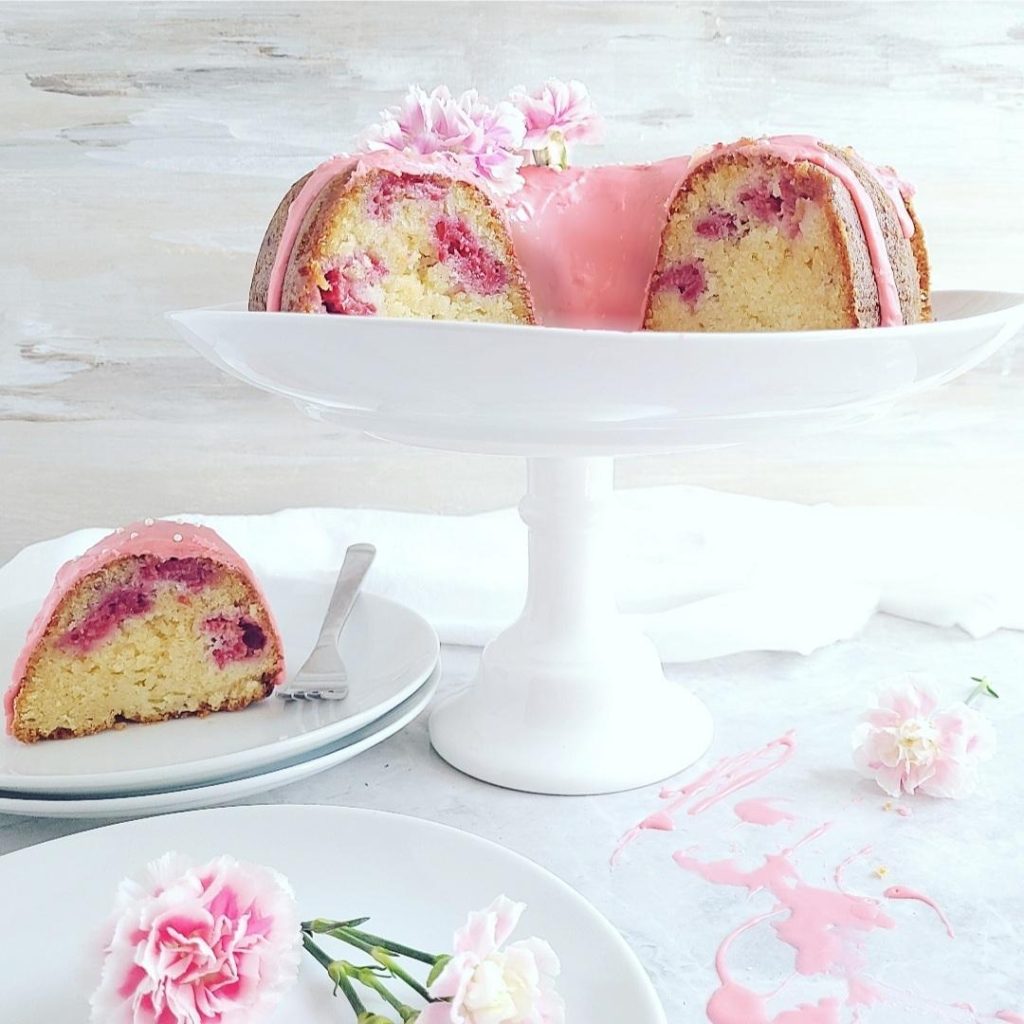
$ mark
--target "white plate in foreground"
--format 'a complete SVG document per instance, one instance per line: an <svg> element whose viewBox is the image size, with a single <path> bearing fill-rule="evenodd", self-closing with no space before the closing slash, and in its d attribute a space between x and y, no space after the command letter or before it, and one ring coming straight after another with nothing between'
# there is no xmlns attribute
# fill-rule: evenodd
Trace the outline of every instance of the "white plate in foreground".
<svg viewBox="0 0 1024 1024"><path fill-rule="evenodd" d="M212 363L241 380L292 399L309 413L387 439L452 450L528 455L623 454L756 440L853 422L905 396L949 381L989 356L1024 324L1024 295L983 291L937 291L932 294L935 322L885 328L749 333L625 332L425 320L254 312L229 307L183 311L169 315L185 339Z"/></svg>
<svg viewBox="0 0 1024 1024"><path fill-rule="evenodd" d="M6 933L17 938L5 951L4 1016L11 1020L85 1021L87 999L99 976L101 930L110 911L118 881L169 849L203 859L223 853L275 867L288 877L296 893L301 917L370 915L373 930L401 938L421 948L443 952L470 909L482 908L501 892L528 905L515 937L539 936L550 942L562 962L560 989L566 1001L567 1021L585 1024L664 1024L665 1016L646 973L623 939L602 915L570 887L534 863L489 841L431 822L377 811L309 806L254 806L200 812L127 823L63 838L0 858L0 886L5 894L4 916ZM271 1018L274 1023L334 1024L348 1018L323 970L306 958L297 984ZM53 951L59 948L59 983L55 983Z"/></svg>
<svg viewBox="0 0 1024 1024"><path fill-rule="evenodd" d="M0 792L0 813L34 817L87 819L128 818L208 807L260 794L310 777L347 761L387 739L409 724L426 708L436 691L440 676L439 666L418 690L386 714L358 731L332 744L267 767L236 775L205 785L167 789L146 793L97 797L65 797L21 796Z"/></svg>
<svg viewBox="0 0 1024 1024"><path fill-rule="evenodd" d="M0 739L0 790L29 794L74 795L111 795L206 782L286 760L350 735L396 707L422 685L437 664L440 644L432 627L417 613L389 599L362 593L341 638L340 650L350 677L350 694L344 701L286 702L274 696L241 711L134 726L80 738L24 745L4 733ZM311 648L324 613L332 584L313 585L294 580L262 579L279 621L290 669L295 670ZM0 606L0 678L7 679L37 605ZM0 593L11 593L6 584L11 565L0 571ZM42 592L53 578L49 573Z"/></svg>

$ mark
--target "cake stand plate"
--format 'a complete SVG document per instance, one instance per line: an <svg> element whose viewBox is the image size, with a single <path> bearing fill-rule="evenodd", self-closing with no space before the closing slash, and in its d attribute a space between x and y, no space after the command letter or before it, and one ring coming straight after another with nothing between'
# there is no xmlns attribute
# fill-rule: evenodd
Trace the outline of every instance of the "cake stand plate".
<svg viewBox="0 0 1024 1024"><path fill-rule="evenodd" d="M212 363L249 384L290 398L310 415L393 441L454 451L527 456L529 486L519 509L529 529L529 584L521 618L485 648L476 682L435 709L430 724L432 744L454 766L488 782L533 792L579 794L622 790L655 782L689 766L707 750L712 734L711 716L698 698L666 680L653 645L617 614L609 567L608 510L613 491L613 456L732 444L831 428L873 416L901 398L950 380L987 358L1024 324L1024 297L999 292L936 292L936 322L895 328L804 332L691 334L614 332L466 323L250 312L234 306L170 314L183 336Z"/></svg>

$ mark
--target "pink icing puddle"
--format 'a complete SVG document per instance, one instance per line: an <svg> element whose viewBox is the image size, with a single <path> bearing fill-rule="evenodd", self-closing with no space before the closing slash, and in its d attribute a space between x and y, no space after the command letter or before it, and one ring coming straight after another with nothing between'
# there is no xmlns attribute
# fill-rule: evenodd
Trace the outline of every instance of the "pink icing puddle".
<svg viewBox="0 0 1024 1024"><path fill-rule="evenodd" d="M706 280L702 261L698 259L669 267L657 275L653 285L654 291L676 291L682 301L688 304L693 310L706 288Z"/></svg>
<svg viewBox="0 0 1024 1024"><path fill-rule="evenodd" d="M952 940L955 936L951 923L943 911L932 899L917 891L903 886L892 886L885 890L883 894L886 898L896 900L914 900L922 903L933 909L944 926L948 935Z"/></svg>
<svg viewBox="0 0 1024 1024"><path fill-rule="evenodd" d="M846 978L849 1006L877 997L875 991L855 975L855 939L874 930L891 928L895 925L872 899L810 885L803 881L791 860L795 850L826 832L827 824L813 830L791 847L765 856L763 865L747 870L732 861L702 862L680 851L673 856L678 865L714 883L746 888L749 893L769 891L777 903L772 912L748 922L725 938L715 959L721 985L707 1004L707 1015L712 1024L839 1024L839 1003L827 997L814 1004L805 1004L769 1018L764 998L736 984L725 969L725 958L732 941L741 932L770 917L783 916L771 925L780 939L795 951L795 970L802 975L838 975Z"/></svg>
<svg viewBox="0 0 1024 1024"><path fill-rule="evenodd" d="M675 827L675 814L693 800L687 810L688 815L697 815L735 792L760 780L786 763L794 753L795 741L793 732L788 732L761 747L735 756L723 758L691 782L677 789L665 788L659 795L667 804L630 829L621 837L611 857L612 866L617 863L625 849L645 830L672 831Z"/></svg>
<svg viewBox="0 0 1024 1024"><path fill-rule="evenodd" d="M266 644L266 636L263 630L256 622L244 617L234 619L221 615L206 619L202 628L212 639L211 655L219 668L223 668L230 663L252 657L262 651Z"/></svg>
<svg viewBox="0 0 1024 1024"><path fill-rule="evenodd" d="M508 272L504 264L492 253L483 247L466 222L456 217L442 217L436 223L434 228L438 260L450 268L463 286L470 291L483 295L497 294L508 282Z"/></svg>
<svg viewBox="0 0 1024 1024"><path fill-rule="evenodd" d="M739 819L747 823L765 826L771 826L786 821L794 821L795 817L792 813L772 806L773 801L754 798L737 803L734 808L735 813Z"/></svg>

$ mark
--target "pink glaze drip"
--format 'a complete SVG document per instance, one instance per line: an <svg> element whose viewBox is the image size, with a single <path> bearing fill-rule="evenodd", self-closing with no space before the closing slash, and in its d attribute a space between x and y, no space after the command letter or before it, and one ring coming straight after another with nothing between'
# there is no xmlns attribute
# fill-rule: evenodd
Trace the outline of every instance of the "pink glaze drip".
<svg viewBox="0 0 1024 1024"><path fill-rule="evenodd" d="M642 326L648 286L657 258L669 205L689 162L686 156L649 164L576 168L561 172L545 167L523 167L524 187L509 199L509 225L515 250L531 290L538 322L544 325L634 331Z"/></svg>
<svg viewBox="0 0 1024 1024"><path fill-rule="evenodd" d="M776 918L772 926L780 940L795 950L795 971L804 976L840 974L847 982L849 1006L862 1001L869 988L854 975L855 962L849 947L855 936L893 927L894 922L881 911L876 900L809 885L800 877L791 856L801 846L820 836L829 826L824 824L807 834L798 843L775 854L767 854L761 866L745 870L732 861L702 862L680 851L673 856L677 864L711 882L744 888L751 894L767 890L776 900L775 909L728 935L719 948L716 963L721 985L708 1004L707 1013L713 1024L757 1024L768 1019L762 998L735 984L724 970L724 957L736 934L769 917ZM838 1022L838 1001L825 998L813 1006L804 1005L776 1016L769 1024L828 1021Z"/></svg>
<svg viewBox="0 0 1024 1024"><path fill-rule="evenodd" d="M845 888L843 881L843 876L846 868L855 860L867 855L871 850L871 846L866 846L850 855L837 865L834 872L834 880L837 890L847 895L855 895Z"/></svg>
<svg viewBox="0 0 1024 1024"><path fill-rule="evenodd" d="M795 816L791 812L771 806L774 801L754 798L737 803L734 808L735 815L743 822L763 826L771 826L782 822L795 820Z"/></svg>
<svg viewBox="0 0 1024 1024"><path fill-rule="evenodd" d="M994 1019L1010 1024L1024 1024L1024 1016L1008 1010L999 1010L993 1016Z"/></svg>
<svg viewBox="0 0 1024 1024"><path fill-rule="evenodd" d="M735 981L728 968L727 957L733 942L742 934L774 916L776 912L771 912L756 917L740 925L723 940L716 954L715 967L719 980L719 986L709 999L706 1008L707 1019L714 1024L840 1024L838 1000L826 997L813 1004L801 1004L795 1008L782 1011L774 1017L769 1017L765 998Z"/></svg>
<svg viewBox="0 0 1024 1024"><path fill-rule="evenodd" d="M785 764L795 752L795 739L792 731L783 735L754 750L721 759L691 782L677 789L666 788L661 791L660 798L669 801L666 805L631 828L621 837L611 857L611 864L616 864L624 851L643 831L651 829L669 831L675 828L675 815L693 799L687 811L688 815L697 815L739 790L759 781Z"/></svg>
<svg viewBox="0 0 1024 1024"><path fill-rule="evenodd" d="M282 645L272 612L259 584L245 560L216 533L209 528L192 524L163 521L150 521L132 524L103 538L80 556L64 564L58 571L53 586L29 628L25 643L13 668L11 685L5 693L4 702L8 733L12 728L15 699L23 683L29 661L64 596L89 575L122 558L152 556L159 561L170 559L211 559L242 575L254 589L267 612L268 623L280 649ZM191 569L185 569L186 583L196 575ZM273 684L279 684L285 676L283 667ZM165 570L165 574L179 572L176 568Z"/></svg>
<svg viewBox="0 0 1024 1024"><path fill-rule="evenodd" d="M886 898L894 900L912 900L920 902L931 908L938 916L951 940L955 935L950 921L941 908L929 897L913 889L902 886L893 886L886 889L883 894Z"/></svg>
<svg viewBox="0 0 1024 1024"><path fill-rule="evenodd" d="M808 161L835 176L847 189L855 206L868 249L878 294L881 326L897 326L904 322L896 283L878 216L868 192L847 164L824 149L818 140L811 136L787 135L748 140L726 145L720 144L693 158L687 173L691 174L708 161L728 153L749 151L760 154L770 154L788 162ZM879 179L881 185L892 198L890 189Z"/></svg>

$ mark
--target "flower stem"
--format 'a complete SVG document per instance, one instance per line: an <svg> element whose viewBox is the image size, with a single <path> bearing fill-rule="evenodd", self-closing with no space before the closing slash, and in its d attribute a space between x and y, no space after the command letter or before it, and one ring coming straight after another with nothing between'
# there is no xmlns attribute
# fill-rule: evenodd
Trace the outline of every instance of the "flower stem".
<svg viewBox="0 0 1024 1024"><path fill-rule="evenodd" d="M393 993L369 969L355 969L351 975L362 984L378 993L382 998L398 1012L404 1022L416 1013L414 1008L402 1002L400 998Z"/></svg>
<svg viewBox="0 0 1024 1024"><path fill-rule="evenodd" d="M328 932L333 929L338 928L355 928L370 920L370 917L361 917L355 919L340 921L319 918L299 923L302 931L312 933L319 933Z"/></svg>
<svg viewBox="0 0 1024 1024"><path fill-rule="evenodd" d="M339 939L367 953L375 960L387 969L393 976L402 981L425 999L430 1000L430 996L426 988L394 961L386 949L367 941L360 937L358 933L345 928L332 929L327 934Z"/></svg>
<svg viewBox="0 0 1024 1024"><path fill-rule="evenodd" d="M992 697L998 699L999 695L993 688L986 677L971 677L971 681L977 684L974 689L964 702L968 706L972 704L976 699L983 695Z"/></svg>
<svg viewBox="0 0 1024 1024"><path fill-rule="evenodd" d="M406 956L432 966L437 961L437 956L364 931L357 927L342 924L342 927L356 935L365 941L394 953Z"/></svg>
<svg viewBox="0 0 1024 1024"><path fill-rule="evenodd" d="M328 954L307 934L303 934L303 945L326 970L331 978L342 991L357 1016L365 1013L366 1009L347 976L351 966L341 961L332 960Z"/></svg>

